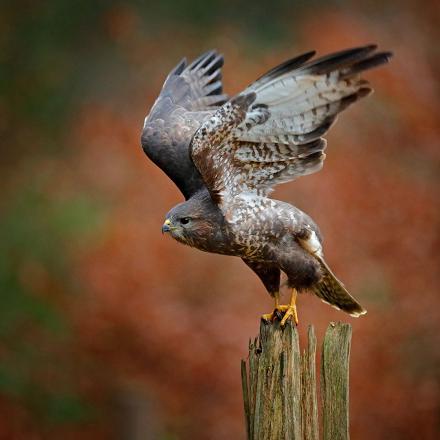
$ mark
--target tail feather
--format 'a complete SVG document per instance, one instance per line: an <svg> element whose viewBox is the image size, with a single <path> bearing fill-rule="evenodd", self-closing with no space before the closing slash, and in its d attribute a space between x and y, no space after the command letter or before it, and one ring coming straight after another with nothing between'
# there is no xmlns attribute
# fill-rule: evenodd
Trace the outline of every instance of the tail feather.
<svg viewBox="0 0 440 440"><path fill-rule="evenodd" d="M314 293L323 301L333 306L334 307L347 313L354 317L358 317L368 312L349 294L349 293L341 282L335 276L322 258L317 257L321 265L321 270L323 275L322 279L313 289Z"/></svg>

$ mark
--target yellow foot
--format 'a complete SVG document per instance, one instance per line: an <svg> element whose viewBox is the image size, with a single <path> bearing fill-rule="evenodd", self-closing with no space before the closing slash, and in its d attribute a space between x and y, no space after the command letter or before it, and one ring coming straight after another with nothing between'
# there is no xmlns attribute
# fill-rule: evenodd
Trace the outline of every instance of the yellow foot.
<svg viewBox="0 0 440 440"><path fill-rule="evenodd" d="M286 311L287 310L289 306L285 305L278 305L273 311L272 313L264 314L263 313L262 318L263 320L273 322L275 319L280 317L281 313Z"/></svg>
<svg viewBox="0 0 440 440"><path fill-rule="evenodd" d="M292 318L295 325L298 325L299 321L298 322L298 317L296 307L296 305L291 305L287 306L284 306L288 309L285 312L284 316L281 321L281 326L284 327L286 323L289 318Z"/></svg>
<svg viewBox="0 0 440 440"><path fill-rule="evenodd" d="M263 320L272 322L276 319L280 319L283 312L284 312L281 322L281 326L284 327L286 323L289 318L293 318L295 325L298 325L298 319L296 307L297 292L296 289L292 288L291 296L289 305L279 305L279 292L274 292L275 304L275 308L273 312L269 314L262 315Z"/></svg>
<svg viewBox="0 0 440 440"><path fill-rule="evenodd" d="M278 305L274 310L272 313L264 314L263 313L262 318L263 320L272 322L277 318L279 319L282 313L287 311L288 310L290 306L286 305Z"/></svg>

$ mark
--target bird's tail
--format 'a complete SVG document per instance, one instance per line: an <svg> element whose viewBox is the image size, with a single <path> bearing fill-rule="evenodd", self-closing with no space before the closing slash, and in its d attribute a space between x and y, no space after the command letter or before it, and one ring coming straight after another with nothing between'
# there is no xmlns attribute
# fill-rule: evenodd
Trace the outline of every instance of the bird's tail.
<svg viewBox="0 0 440 440"><path fill-rule="evenodd" d="M317 257L321 265L322 277L321 281L313 287L314 293L323 301L333 306L334 307L347 313L354 317L358 317L368 312L348 293L344 286L336 277L322 258Z"/></svg>

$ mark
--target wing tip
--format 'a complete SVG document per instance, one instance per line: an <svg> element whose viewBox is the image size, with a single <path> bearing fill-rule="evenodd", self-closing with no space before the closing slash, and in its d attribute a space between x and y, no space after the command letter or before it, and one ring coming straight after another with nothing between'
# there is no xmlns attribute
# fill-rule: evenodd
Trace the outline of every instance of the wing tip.
<svg viewBox="0 0 440 440"><path fill-rule="evenodd" d="M175 75L179 75L184 71L187 66L187 58L185 57L183 57L180 61L172 70L169 75L170 76Z"/></svg>
<svg viewBox="0 0 440 440"><path fill-rule="evenodd" d="M317 54L315 50L311 50L300 55L289 59L283 62L266 72L255 80L252 84L253 87L261 86L265 84L269 81L271 81L280 76L291 71L303 66L308 61Z"/></svg>
<svg viewBox="0 0 440 440"><path fill-rule="evenodd" d="M361 46L353 47L329 54L312 61L304 66L305 72L312 74L324 74L335 70L346 69L350 72L357 73L364 70L378 66L387 62L392 58L393 54L391 51L386 51L374 53L378 48L378 44L369 44ZM360 67L364 65L366 67Z"/></svg>
<svg viewBox="0 0 440 440"><path fill-rule="evenodd" d="M193 72L205 67L210 66L210 72L213 68L218 69L222 67L224 63L224 56L215 49L210 49L200 55L196 58L187 66L186 70Z"/></svg>

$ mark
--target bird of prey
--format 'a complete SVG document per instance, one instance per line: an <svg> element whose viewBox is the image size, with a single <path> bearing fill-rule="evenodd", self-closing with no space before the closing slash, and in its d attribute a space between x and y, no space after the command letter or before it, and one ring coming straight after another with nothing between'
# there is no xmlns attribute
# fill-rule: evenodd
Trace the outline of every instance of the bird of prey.
<svg viewBox="0 0 440 440"><path fill-rule="evenodd" d="M292 58L269 71L231 99L223 93L221 69L224 61L223 56L214 51L207 52L189 64L184 58L169 74L158 97L144 123L141 139L143 149L149 158L171 178L186 199L168 212L161 230L170 234L175 240L203 251L240 257L256 273L275 302L274 312L262 316L266 321L282 317L281 326L290 318L298 325L296 305L297 292L311 291L325 302L356 317L366 313L365 309L354 299L332 272L324 259L321 234L315 222L306 214L290 204L269 198L274 186L320 170L325 158L326 141L323 137L335 121L338 114L356 101L372 92L370 85L360 74L389 61L391 52L377 52L377 46L369 45L341 51L314 60L314 51ZM285 273L291 293L289 305L279 305L280 273Z"/></svg>

